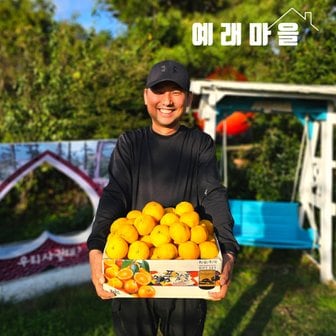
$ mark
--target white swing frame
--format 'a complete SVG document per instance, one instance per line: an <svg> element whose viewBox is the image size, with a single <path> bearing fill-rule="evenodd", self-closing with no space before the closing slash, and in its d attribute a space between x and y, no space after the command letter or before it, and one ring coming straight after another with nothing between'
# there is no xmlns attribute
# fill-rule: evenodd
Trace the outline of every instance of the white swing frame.
<svg viewBox="0 0 336 336"><path fill-rule="evenodd" d="M336 128L336 86L326 85L302 85L224 81L216 80L192 80L191 85L191 91L195 94L200 96L200 101L198 109L199 117L204 120L204 131L215 138L216 120L217 113L216 106L219 101L226 96L233 96L282 99L315 99L325 101L327 105L326 120L313 122L312 135L309 137L306 129L306 146L299 151L304 151L302 167L298 166L297 176L295 177L293 194L298 186L298 197L300 204L300 226L306 217L311 227L319 232L318 241L318 252L319 258L314 259L320 269L320 280L324 283L336 280L333 271L333 219L336 215L336 204L333 199L333 190L336 186L333 176L333 171L336 171L336 162L333 157L333 150L334 146L333 139ZM315 219L315 208L319 209L319 229ZM320 140L320 158L315 155L319 138ZM291 112L286 108L282 111L276 111L286 113ZM268 106L269 110L264 112L272 112L272 106Z"/></svg>

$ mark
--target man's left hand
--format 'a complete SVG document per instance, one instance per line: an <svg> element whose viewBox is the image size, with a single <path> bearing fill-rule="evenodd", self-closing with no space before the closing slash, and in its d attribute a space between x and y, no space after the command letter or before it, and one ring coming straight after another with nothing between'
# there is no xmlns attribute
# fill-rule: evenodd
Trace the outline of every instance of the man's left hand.
<svg viewBox="0 0 336 336"><path fill-rule="evenodd" d="M224 299L227 293L231 280L235 259L234 255L230 253L226 253L224 254L223 255L223 268L222 272L220 276L220 291L218 292L209 293L210 299L210 300L217 301Z"/></svg>

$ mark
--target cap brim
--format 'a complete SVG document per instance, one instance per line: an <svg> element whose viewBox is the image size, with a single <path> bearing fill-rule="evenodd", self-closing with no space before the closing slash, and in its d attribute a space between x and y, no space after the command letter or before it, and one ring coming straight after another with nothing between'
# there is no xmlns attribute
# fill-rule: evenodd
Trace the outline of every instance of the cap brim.
<svg viewBox="0 0 336 336"><path fill-rule="evenodd" d="M147 83L146 86L148 88L152 88L157 85L161 83L168 82L176 84L176 85L185 91L189 91L189 88L187 88L179 83L171 79L159 79L159 80L151 82L152 83Z"/></svg>

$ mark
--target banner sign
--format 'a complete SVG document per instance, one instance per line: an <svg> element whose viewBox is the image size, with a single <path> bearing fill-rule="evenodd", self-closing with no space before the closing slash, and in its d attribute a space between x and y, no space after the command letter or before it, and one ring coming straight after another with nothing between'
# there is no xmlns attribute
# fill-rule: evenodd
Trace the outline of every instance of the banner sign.
<svg viewBox="0 0 336 336"><path fill-rule="evenodd" d="M40 142L36 143L0 144L0 202L11 189L26 175L44 163L49 164L76 182L88 196L91 201L95 213L102 190L108 180L108 165L111 154L115 146L116 140L86 140L84 141ZM28 242L14 242L10 244L0 244L0 281L7 281L31 275L55 268L63 268L86 262L88 261L88 253L86 245L86 241L91 230L91 226L88 222L88 228L84 231L69 235L55 235L49 232L45 231L37 238Z"/></svg>

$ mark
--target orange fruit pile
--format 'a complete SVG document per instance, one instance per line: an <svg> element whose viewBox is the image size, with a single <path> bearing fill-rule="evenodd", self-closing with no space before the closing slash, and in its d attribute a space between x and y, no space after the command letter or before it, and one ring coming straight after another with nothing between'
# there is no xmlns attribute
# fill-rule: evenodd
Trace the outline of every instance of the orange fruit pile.
<svg viewBox="0 0 336 336"><path fill-rule="evenodd" d="M215 258L218 254L218 248L214 238L214 228L212 222L201 218L190 202L184 201L179 203L174 207L164 208L159 202L151 201L146 204L142 210L132 210L124 217L118 218L111 224L110 231L105 248L105 252L108 257L114 259L131 259L135 260L156 259L210 259Z"/></svg>

